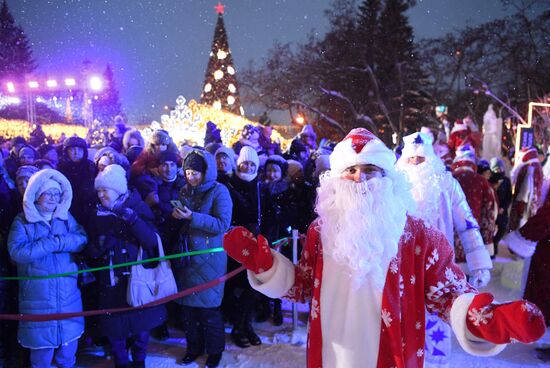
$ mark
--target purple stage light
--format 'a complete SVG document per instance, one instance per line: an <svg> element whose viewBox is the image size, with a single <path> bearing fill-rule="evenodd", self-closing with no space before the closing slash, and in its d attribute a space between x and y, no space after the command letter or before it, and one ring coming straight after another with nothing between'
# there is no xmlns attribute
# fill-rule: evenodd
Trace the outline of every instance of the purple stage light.
<svg viewBox="0 0 550 368"><path fill-rule="evenodd" d="M48 87L53 88L57 87L57 81L55 80L47 80L46 84L47 86Z"/></svg>
<svg viewBox="0 0 550 368"><path fill-rule="evenodd" d="M9 93L15 93L15 86L13 82L7 82L7 88Z"/></svg>
<svg viewBox="0 0 550 368"><path fill-rule="evenodd" d="M29 88L34 89L38 88L39 87L39 83L36 81L29 81L28 84Z"/></svg>
<svg viewBox="0 0 550 368"><path fill-rule="evenodd" d="M65 81L65 85L69 87L75 86L76 84L76 82L74 78L66 78Z"/></svg>

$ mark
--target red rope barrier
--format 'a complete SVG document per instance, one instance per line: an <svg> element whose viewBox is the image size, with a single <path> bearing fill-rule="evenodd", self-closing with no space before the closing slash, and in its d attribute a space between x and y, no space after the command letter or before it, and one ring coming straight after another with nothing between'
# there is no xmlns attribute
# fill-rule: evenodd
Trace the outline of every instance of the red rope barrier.
<svg viewBox="0 0 550 368"><path fill-rule="evenodd" d="M7 320L30 321L39 322L46 321L67 319L77 317L85 317L97 315L118 313L133 310L138 310L160 305L191 294L193 293L202 291L215 286L233 277L245 269L243 265L221 277L210 281L206 283L195 286L177 293L138 307L128 307L105 309L78 312L51 314L0 314L0 320Z"/></svg>

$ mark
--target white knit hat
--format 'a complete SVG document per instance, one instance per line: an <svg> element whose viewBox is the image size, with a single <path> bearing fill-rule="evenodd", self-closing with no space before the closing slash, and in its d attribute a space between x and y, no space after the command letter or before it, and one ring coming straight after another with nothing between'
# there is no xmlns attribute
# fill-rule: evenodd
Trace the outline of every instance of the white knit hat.
<svg viewBox="0 0 550 368"><path fill-rule="evenodd" d="M349 132L347 136L339 143L335 147L333 152L330 156L330 162L331 172L335 175L339 175L348 168L357 165L374 165L386 171L393 171L393 166L396 160L394 153L378 138L365 128L355 128Z"/></svg>
<svg viewBox="0 0 550 368"><path fill-rule="evenodd" d="M253 162L256 166L257 170L259 167L259 158L257 153L255 149L249 146L243 146L240 151L239 156L237 160L237 167L242 163L246 161L248 161Z"/></svg>
<svg viewBox="0 0 550 368"><path fill-rule="evenodd" d="M113 164L106 167L103 171L99 172L95 180L95 189L104 188L111 189L121 194L125 194L128 190L127 183L126 172L121 165Z"/></svg>

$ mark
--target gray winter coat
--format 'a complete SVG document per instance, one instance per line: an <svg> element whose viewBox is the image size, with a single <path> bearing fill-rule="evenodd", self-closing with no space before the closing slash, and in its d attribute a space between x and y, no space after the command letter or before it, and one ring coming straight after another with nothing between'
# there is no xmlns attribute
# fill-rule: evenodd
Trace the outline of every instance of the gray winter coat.
<svg viewBox="0 0 550 368"><path fill-rule="evenodd" d="M203 182L198 186L194 188L188 184L181 190L180 201L193 211L192 217L187 226L180 226L179 242L184 236L188 235L188 250L192 251L223 247L223 235L228 229L231 223L232 203L227 187L215 181L217 176L215 160L212 155L202 150L193 150L204 158L207 166ZM192 256L189 263L185 268L174 271L179 291L184 290L220 277L226 273L227 257L225 251ZM216 286L180 299L179 303L187 306L209 308L220 306L223 296L224 284L222 283Z"/></svg>

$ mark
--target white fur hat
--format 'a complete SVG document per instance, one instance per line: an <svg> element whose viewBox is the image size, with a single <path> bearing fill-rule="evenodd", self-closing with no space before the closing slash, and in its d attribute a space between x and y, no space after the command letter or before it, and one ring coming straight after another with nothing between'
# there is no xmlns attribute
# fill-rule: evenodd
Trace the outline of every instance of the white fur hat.
<svg viewBox="0 0 550 368"><path fill-rule="evenodd" d="M127 183L126 172L121 165L113 164L106 167L103 171L99 172L95 180L95 189L106 188L111 189L121 194L125 194L128 190Z"/></svg>
<svg viewBox="0 0 550 368"><path fill-rule="evenodd" d="M393 166L396 160L395 154L377 137L365 128L356 128L351 130L345 138L335 146L333 153L330 156L330 162L331 172L336 175L340 175L347 168L357 165L374 165L381 168L386 171L393 171Z"/></svg>
<svg viewBox="0 0 550 368"><path fill-rule="evenodd" d="M422 157L436 157L434 151L432 143L433 143L432 138L424 133L420 132L417 132L410 135L403 137L404 145L402 152L401 158L406 159L417 156Z"/></svg>

